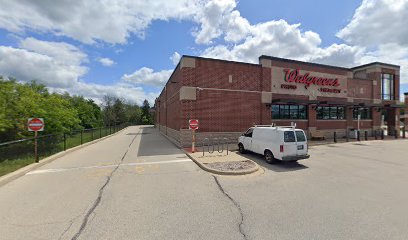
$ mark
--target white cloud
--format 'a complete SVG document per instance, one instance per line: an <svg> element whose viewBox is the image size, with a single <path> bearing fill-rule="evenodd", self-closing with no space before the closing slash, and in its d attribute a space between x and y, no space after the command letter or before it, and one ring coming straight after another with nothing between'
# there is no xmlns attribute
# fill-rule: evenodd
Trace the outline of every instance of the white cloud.
<svg viewBox="0 0 408 240"><path fill-rule="evenodd" d="M79 65L83 62L88 62L87 55L80 50L76 47L70 44L63 42L55 42L43 41L30 37L20 41L19 46L24 49L44 55L46 55L63 64L74 65Z"/></svg>
<svg viewBox="0 0 408 240"><path fill-rule="evenodd" d="M191 18L201 0L192 1L188 0L157 0L153 1L135 0L116 0L106 1L92 0L72 1L66 0L49 2L45 1L17 0L19 1L2 1L0 11L0 27L15 33L21 33L27 30L33 30L39 32L50 32L56 35L61 35L69 37L85 43L91 44L97 41L102 41L114 44L118 43L122 44L127 42L128 37L132 34L136 34L140 37L144 37L144 31L152 21L157 20L182 19Z"/></svg>
<svg viewBox="0 0 408 240"><path fill-rule="evenodd" d="M177 65L179 62L181 58L181 56L178 52L174 52L174 53L170 58L170 60L174 63L172 64Z"/></svg>
<svg viewBox="0 0 408 240"><path fill-rule="evenodd" d="M122 78L122 80L136 84L150 85L153 86L159 87L163 87L169 78L173 70L163 70L158 72L154 72L154 70L150 68L144 67L140 69L139 69L133 73L128 75L129 74L125 74Z"/></svg>
<svg viewBox="0 0 408 240"><path fill-rule="evenodd" d="M104 66L109 66L107 67L114 65L115 63L114 61L108 58L99 58L98 61Z"/></svg>
<svg viewBox="0 0 408 240"><path fill-rule="evenodd" d="M336 35L351 44L369 47L374 46L374 47L381 44L394 43L404 46L408 46L408 27L407 29L408 21L408 1L402 0L364 0L360 6L356 11L352 19L345 28L341 29Z"/></svg>
<svg viewBox="0 0 408 240"><path fill-rule="evenodd" d="M408 27L407 29L408 21L408 2L403 0L364 0L360 6L355 12L351 21L342 29L337 34L338 37L343 39L347 42L361 48L367 49L358 60L358 64L363 64L376 61L400 65L401 67L401 83L408 83Z"/></svg>
<svg viewBox="0 0 408 240"><path fill-rule="evenodd" d="M238 42L244 38L249 31L250 25L246 18L241 17L239 11L234 10L237 4L235 0L213 0L209 1L197 11L194 17L195 21L200 24L201 28L196 30L193 34L196 38L196 43L203 44L208 44L212 43L212 40L219 37L224 34L224 40L231 42Z"/></svg>
<svg viewBox="0 0 408 240"><path fill-rule="evenodd" d="M66 52L62 51L63 55L61 56L50 56L39 53L17 48L2 46L0 46L0 75L11 76L23 81L28 81L35 80L48 86L55 87L66 87L73 86L78 80L82 76L87 72L87 68L81 65L71 64L74 60L65 62L64 60ZM74 56L78 54L75 51Z"/></svg>
<svg viewBox="0 0 408 240"><path fill-rule="evenodd" d="M223 45L219 45L207 48L202 54L202 56L257 63L260 55L268 55L300 60L307 61L312 61L343 66L351 66L356 62L355 57L360 52L359 48L354 47L343 44L334 44L326 48L320 48L321 41L320 37L317 33L310 31L302 32L300 29L300 24L295 24L291 25L282 19L277 21L270 21L250 26L250 30L245 40L241 43L230 46Z"/></svg>
<svg viewBox="0 0 408 240"><path fill-rule="evenodd" d="M123 99L131 103L135 103L141 105L146 98L153 106L155 98L160 94L157 92L146 93L143 88L134 86L134 85L121 82L110 85L104 85L91 83L79 82L73 86L68 88L48 88L52 91L62 93L67 92L73 95L80 95L86 98L90 98L94 100L97 104L102 104L104 96L111 96Z"/></svg>

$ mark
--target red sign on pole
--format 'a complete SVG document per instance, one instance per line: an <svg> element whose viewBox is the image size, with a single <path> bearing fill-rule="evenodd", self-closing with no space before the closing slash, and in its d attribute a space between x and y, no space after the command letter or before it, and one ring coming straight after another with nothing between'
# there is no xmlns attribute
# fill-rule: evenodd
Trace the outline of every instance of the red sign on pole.
<svg viewBox="0 0 408 240"><path fill-rule="evenodd" d="M196 130L199 128L199 121L196 119L190 119L189 122L189 129Z"/></svg>
<svg viewBox="0 0 408 240"><path fill-rule="evenodd" d="M28 131L43 131L44 129L44 122L43 118L29 118L28 121Z"/></svg>

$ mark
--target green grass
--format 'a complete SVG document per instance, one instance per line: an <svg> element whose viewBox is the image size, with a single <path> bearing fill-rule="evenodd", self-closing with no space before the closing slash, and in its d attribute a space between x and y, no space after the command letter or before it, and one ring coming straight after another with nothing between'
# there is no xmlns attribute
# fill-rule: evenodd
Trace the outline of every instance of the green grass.
<svg viewBox="0 0 408 240"><path fill-rule="evenodd" d="M17 170L30 164L34 162L34 157L25 157L27 158L22 158L10 160L7 160L0 162L0 176L2 176Z"/></svg>
<svg viewBox="0 0 408 240"><path fill-rule="evenodd" d="M34 153L30 151L25 154L24 153L20 154L13 159L8 158L4 160L0 158L0 176L2 176L17 170L30 164L35 162ZM101 132L98 130L93 130L93 137L92 135L92 131L84 131L82 137L82 142L83 144L99 138L104 137L110 134L109 128L107 132L104 128ZM49 149L45 152L39 152L39 158L42 159L57 153L63 151L64 146L63 138L61 134L60 142L54 145L53 149ZM66 149L67 149L81 145L81 136L80 132L73 135L66 135ZM112 135L114 132L112 128ZM38 144L41 144L40 140Z"/></svg>

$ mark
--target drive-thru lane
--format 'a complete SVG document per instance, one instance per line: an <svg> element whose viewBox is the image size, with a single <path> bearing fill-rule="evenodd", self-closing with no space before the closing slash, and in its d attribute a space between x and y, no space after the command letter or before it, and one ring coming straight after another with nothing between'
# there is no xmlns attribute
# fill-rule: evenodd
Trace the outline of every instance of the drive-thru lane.
<svg viewBox="0 0 408 240"><path fill-rule="evenodd" d="M156 239L217 238L221 235L228 236L232 239L240 239L241 235L237 229L239 213L231 203L215 187L212 176L201 170L183 153L151 127L130 127L117 135L69 154L26 175L0 188L0 235L2 239Z"/></svg>
<svg viewBox="0 0 408 240"><path fill-rule="evenodd" d="M261 157L251 154L246 155L262 166L263 172L246 176L214 176L200 169L153 127L132 127L112 137L69 154L26 175L0 188L0 239L7 239L235 239L408 239L408 174L408 159L406 154L407 140L351 143L312 147L310 151L311 158L297 163L271 165L264 163Z"/></svg>

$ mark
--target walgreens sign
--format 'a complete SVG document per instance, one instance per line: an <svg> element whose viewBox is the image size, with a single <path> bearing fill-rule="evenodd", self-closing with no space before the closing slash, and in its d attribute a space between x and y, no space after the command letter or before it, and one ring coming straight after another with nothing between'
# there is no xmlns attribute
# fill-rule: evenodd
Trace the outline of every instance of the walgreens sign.
<svg viewBox="0 0 408 240"><path fill-rule="evenodd" d="M285 76L284 78L286 82L302 83L305 84L305 88L307 88L311 85L325 86L336 87L340 86L340 84L337 78L329 78L319 77L313 76L308 72L303 75L300 75L298 69L292 70L294 69L284 69Z"/></svg>

